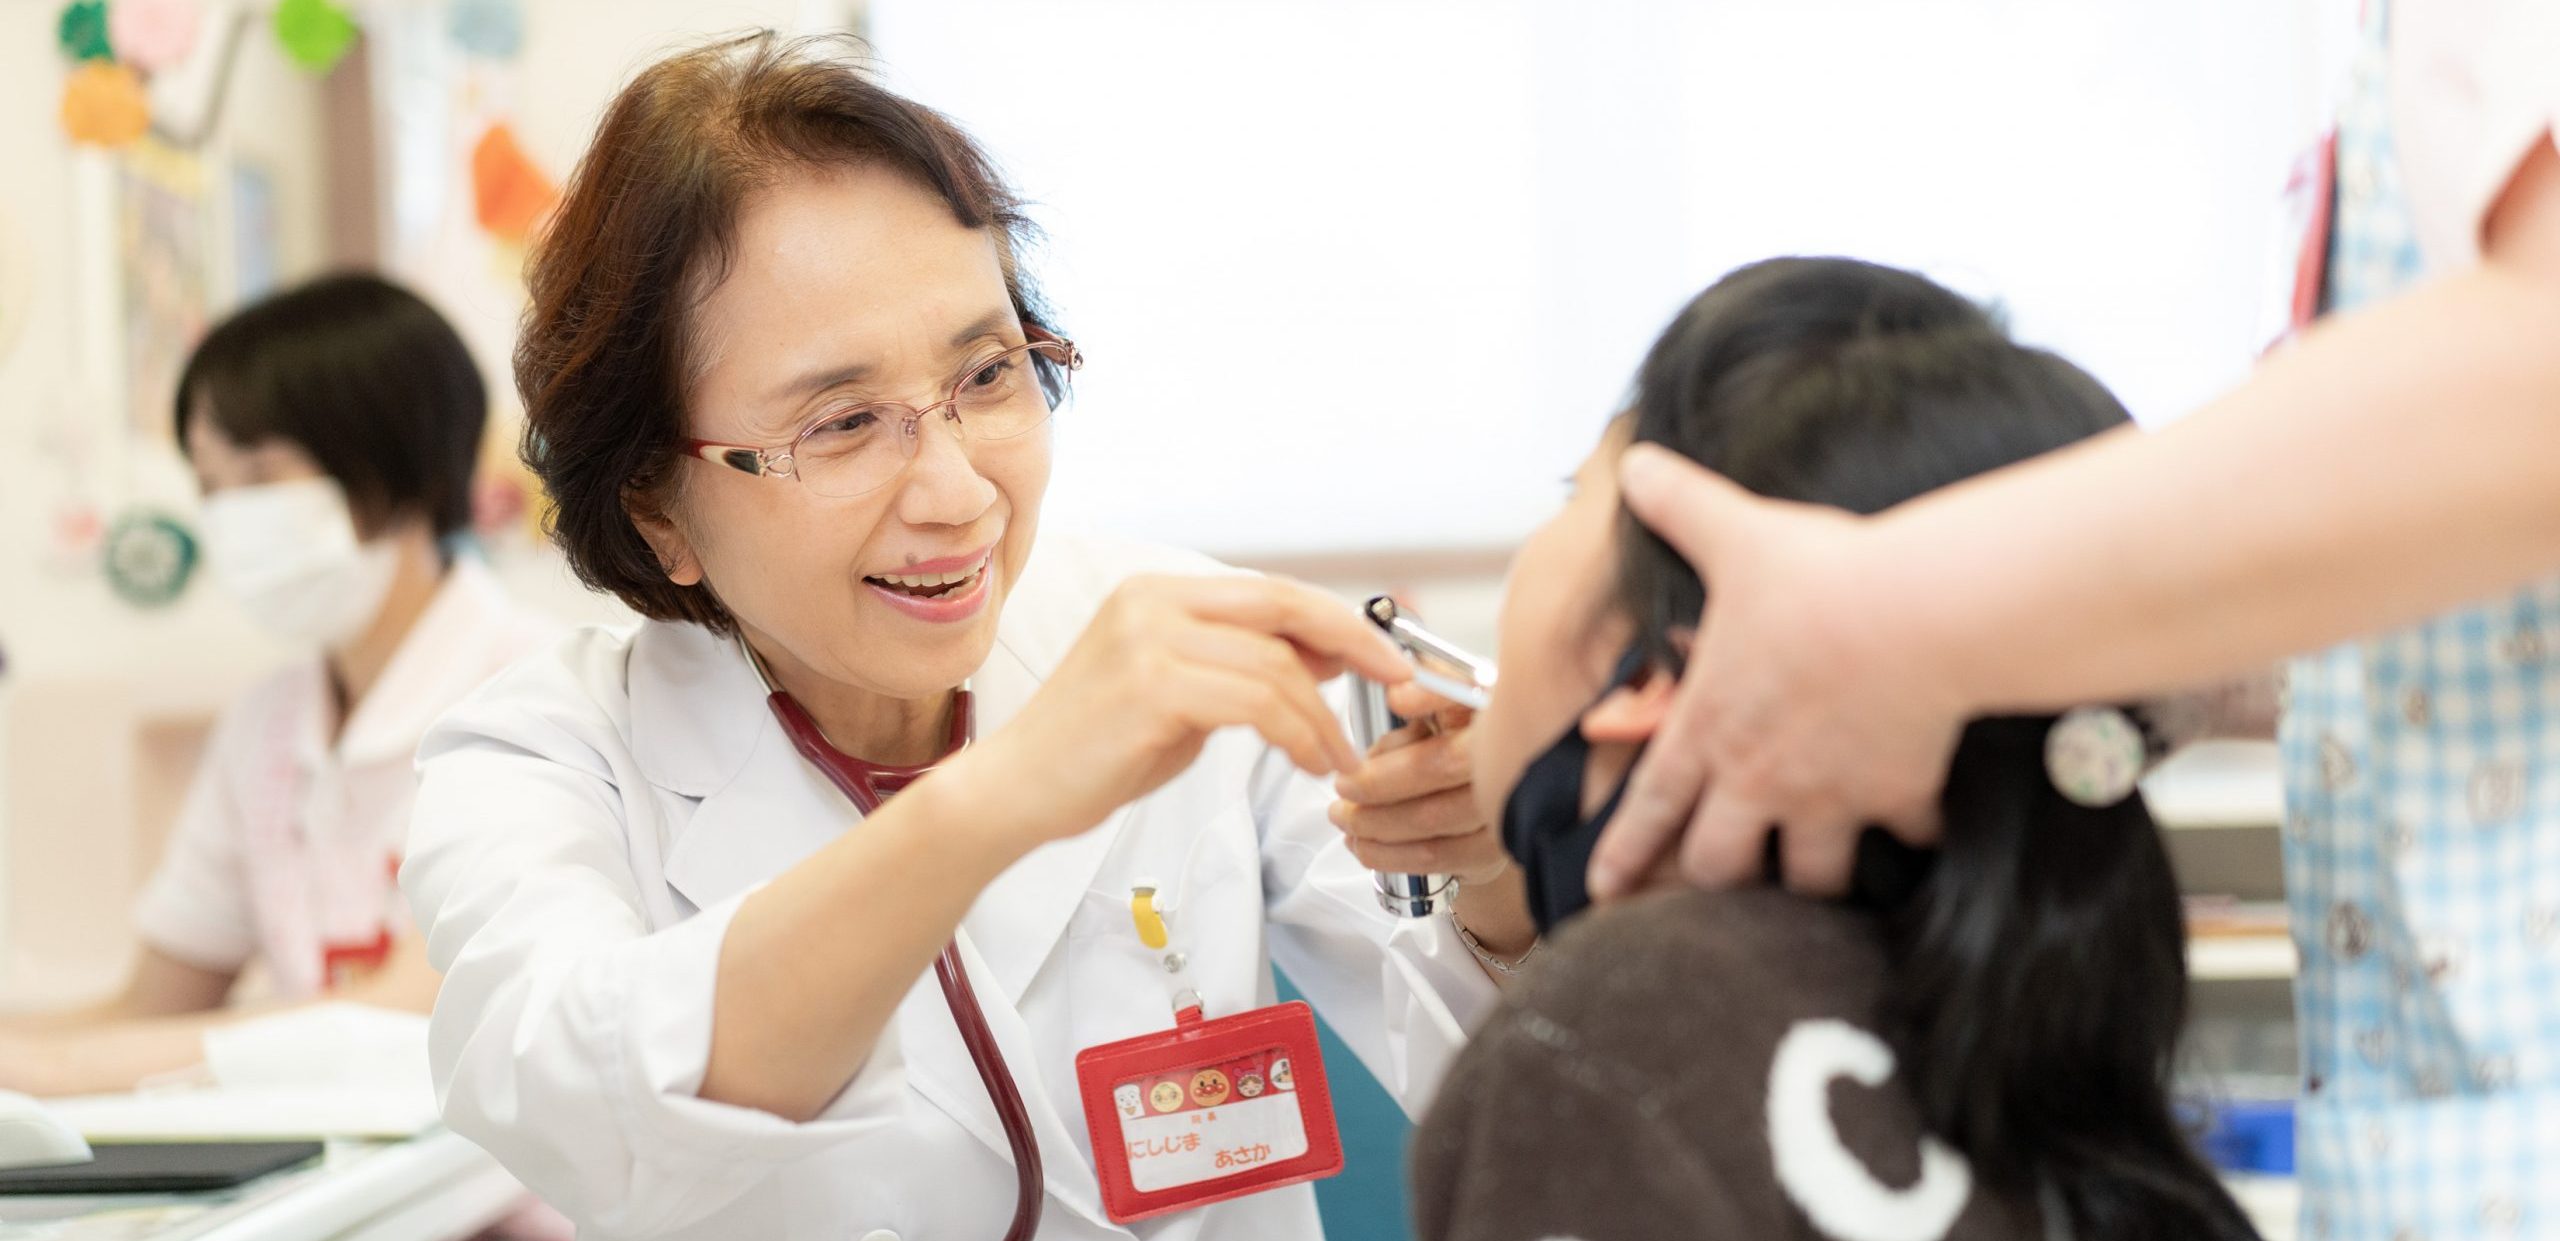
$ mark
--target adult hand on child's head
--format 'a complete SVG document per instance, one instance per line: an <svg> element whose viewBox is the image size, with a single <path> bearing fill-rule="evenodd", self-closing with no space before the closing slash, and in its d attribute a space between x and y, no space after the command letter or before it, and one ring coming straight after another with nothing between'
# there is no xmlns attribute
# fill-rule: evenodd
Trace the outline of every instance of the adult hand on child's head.
<svg viewBox="0 0 2560 1241"><path fill-rule="evenodd" d="M1676 850L1679 872L1689 882L1713 888L1758 880L1769 830L1778 830L1786 886L1818 895L1846 890L1860 832L1872 823L1920 845L1935 841L1937 799L1967 708L1898 613L1869 522L1838 510L1762 499L1662 448L1639 444L1621 462L1621 486L1631 511L1688 559L1708 586L1710 600L1668 719L1649 745L1594 855L1589 887L1600 901L1627 895Z"/></svg>

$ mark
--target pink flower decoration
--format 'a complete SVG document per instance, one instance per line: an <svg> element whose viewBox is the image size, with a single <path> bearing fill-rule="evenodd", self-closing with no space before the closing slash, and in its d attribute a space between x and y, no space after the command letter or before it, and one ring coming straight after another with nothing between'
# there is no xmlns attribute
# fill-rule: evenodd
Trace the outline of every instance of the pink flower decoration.
<svg viewBox="0 0 2560 1241"><path fill-rule="evenodd" d="M164 71L185 62L197 43L201 27L201 11L197 0L118 0L108 8L108 34L118 59L150 72Z"/></svg>

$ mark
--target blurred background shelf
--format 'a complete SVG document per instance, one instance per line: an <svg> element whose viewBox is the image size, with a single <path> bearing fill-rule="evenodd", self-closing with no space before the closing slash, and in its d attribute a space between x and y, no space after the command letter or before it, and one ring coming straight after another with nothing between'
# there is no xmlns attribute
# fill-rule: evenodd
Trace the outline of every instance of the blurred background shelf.
<svg viewBox="0 0 2560 1241"><path fill-rule="evenodd" d="M2191 746L2170 758L2144 782L2143 791L2156 823L2169 830L2272 829L2282 826L2282 797L2278 748L2273 741L2214 741Z"/></svg>
<svg viewBox="0 0 2560 1241"><path fill-rule="evenodd" d="M2193 1106L2244 1111L2284 1107L2300 1074L2291 985L2300 961L2285 918L2282 850L2283 798L2279 751L2272 741L2219 741L2188 747L2147 778L2143 791L2185 895L2189 933L2187 960L2192 988L2180 1059L2179 1094ZM2298 1235L2299 1194L2287 1140L2280 1154L2233 1155L2224 1151L2224 1180L2262 1235L2272 1241L2290 1241Z"/></svg>
<svg viewBox="0 0 2560 1241"><path fill-rule="evenodd" d="M2191 978L2198 982L2285 980L2293 977L2298 964L2296 948L2288 935L2252 935L2191 938L2188 948L2188 965Z"/></svg>

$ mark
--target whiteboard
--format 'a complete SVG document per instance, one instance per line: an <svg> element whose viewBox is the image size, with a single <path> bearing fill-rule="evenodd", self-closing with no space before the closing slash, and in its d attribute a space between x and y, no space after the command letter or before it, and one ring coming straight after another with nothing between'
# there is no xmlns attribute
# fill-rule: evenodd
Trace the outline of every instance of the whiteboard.
<svg viewBox="0 0 2560 1241"><path fill-rule="evenodd" d="M1238 556L1507 546L1552 511L1567 475L1624 396L1643 349L1686 299L1731 267L1778 253L1842 253L1916 267L2003 307L2018 332L2086 364L2148 421L2175 416L2242 375L2256 347L2276 252L2276 200L2293 155L2315 132L2324 53L2310 0L2233 5L2224 0L1806 0L1700 3L1480 0L870 0L870 31L889 83L952 115L984 141L1031 200L1050 240L1032 265L1091 363L1061 424L1052 517Z"/></svg>

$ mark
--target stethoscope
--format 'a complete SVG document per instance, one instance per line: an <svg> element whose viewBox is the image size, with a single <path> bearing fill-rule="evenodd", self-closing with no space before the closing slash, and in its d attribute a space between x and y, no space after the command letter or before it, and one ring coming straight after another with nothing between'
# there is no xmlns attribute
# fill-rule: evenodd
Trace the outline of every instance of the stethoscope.
<svg viewBox="0 0 2560 1241"><path fill-rule="evenodd" d="M1032 1241L1041 1217L1045 1187L1040 1151L1024 1102L971 985L955 939L939 955L934 968L945 1000L1000 1120L1017 1169L1017 1202L1005 1241ZM843 753L829 742L813 718L788 692L775 686L753 649L740 642L747 659L769 692L768 705L797 751L829 779L866 817L877 812L887 798L933 770L935 764L901 767L877 764ZM971 691L964 685L956 692L944 759L970 742L974 719Z"/></svg>

